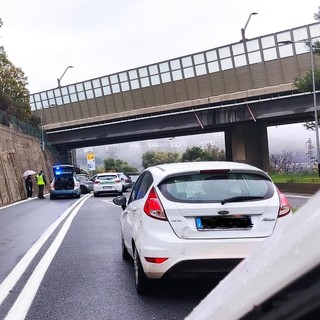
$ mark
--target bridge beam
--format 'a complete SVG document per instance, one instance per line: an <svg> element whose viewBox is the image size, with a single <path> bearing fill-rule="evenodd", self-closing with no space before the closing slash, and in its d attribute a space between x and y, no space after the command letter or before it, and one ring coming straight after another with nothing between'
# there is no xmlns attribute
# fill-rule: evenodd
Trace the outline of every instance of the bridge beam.
<svg viewBox="0 0 320 320"><path fill-rule="evenodd" d="M225 139L226 159L229 161L234 161L246 163L253 165L263 170L268 172L270 170L269 157L268 139L267 132L267 126L255 123L247 123L245 124L239 124L225 131Z"/></svg>

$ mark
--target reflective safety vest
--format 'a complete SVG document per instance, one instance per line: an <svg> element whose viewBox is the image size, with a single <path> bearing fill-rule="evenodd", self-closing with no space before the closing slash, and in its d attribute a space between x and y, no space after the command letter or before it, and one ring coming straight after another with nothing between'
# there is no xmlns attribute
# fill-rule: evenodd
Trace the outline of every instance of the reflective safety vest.
<svg viewBox="0 0 320 320"><path fill-rule="evenodd" d="M43 175L36 175L37 183L39 185L44 185L45 184L44 180Z"/></svg>

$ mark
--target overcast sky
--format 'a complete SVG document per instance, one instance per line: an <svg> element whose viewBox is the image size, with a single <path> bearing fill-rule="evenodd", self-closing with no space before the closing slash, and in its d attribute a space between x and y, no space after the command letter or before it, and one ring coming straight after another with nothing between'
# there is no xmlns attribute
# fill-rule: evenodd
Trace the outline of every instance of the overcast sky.
<svg viewBox="0 0 320 320"><path fill-rule="evenodd" d="M245 25L251 12L257 12L257 15L252 16L246 30L246 37L251 38L285 30L316 22L313 17L320 5L320 0L293 1L289 0L229 0L225 1L207 0L56 0L52 1L40 0L1 0L0 15L3 25L0 29L0 46L4 46L7 55L16 67L21 67L29 81L28 89L33 93L57 87L57 78L61 77L67 66L74 65L63 77L62 84L70 84L153 63L237 42L241 39L241 30Z"/></svg>
<svg viewBox="0 0 320 320"><path fill-rule="evenodd" d="M63 77L62 84L78 82L180 56L190 54L236 42L241 39L241 30L245 25L251 12L257 12L257 15L252 16L246 30L247 38L259 36L288 29L315 22L313 15L320 5L320 0L311 0L296 2L289 0L270 0L266 1L250 0L229 0L225 1L207 0L56 0L52 1L40 0L1 0L0 13L3 23L0 32L0 45L4 46L8 56L15 66L22 68L29 80L29 91L33 93L57 87L57 78L60 78L67 66L74 65Z"/></svg>

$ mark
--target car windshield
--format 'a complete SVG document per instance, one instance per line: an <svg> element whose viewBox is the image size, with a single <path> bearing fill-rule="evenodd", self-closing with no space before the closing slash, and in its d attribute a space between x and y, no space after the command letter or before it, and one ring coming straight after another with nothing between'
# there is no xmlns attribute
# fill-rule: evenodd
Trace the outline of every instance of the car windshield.
<svg viewBox="0 0 320 320"><path fill-rule="evenodd" d="M272 182L265 177L258 174L248 173L206 173L183 175L172 177L165 180L158 186L162 194L169 200L177 202L231 202L267 199L273 196L274 190Z"/></svg>

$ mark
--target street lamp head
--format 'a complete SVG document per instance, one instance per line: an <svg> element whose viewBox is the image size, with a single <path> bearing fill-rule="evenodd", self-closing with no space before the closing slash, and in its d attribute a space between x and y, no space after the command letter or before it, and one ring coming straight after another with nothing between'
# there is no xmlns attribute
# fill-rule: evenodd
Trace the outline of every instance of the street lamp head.
<svg viewBox="0 0 320 320"><path fill-rule="evenodd" d="M253 13L250 13L249 17L243 29L245 31L247 27L252 15L256 15L259 13L255 12L251 12Z"/></svg>
<svg viewBox="0 0 320 320"><path fill-rule="evenodd" d="M302 43L310 46L311 45L313 46L312 40L308 39L303 39L305 40L298 40L294 41L290 40L282 41L277 42L278 45L285 45L289 44Z"/></svg>
<svg viewBox="0 0 320 320"><path fill-rule="evenodd" d="M293 44L293 41L289 40L285 41L281 41L277 42L278 45L282 45Z"/></svg>
<svg viewBox="0 0 320 320"><path fill-rule="evenodd" d="M71 66L71 65L67 67L60 78L57 79L58 85L59 88L61 85L61 80L69 68L73 68L75 66Z"/></svg>

